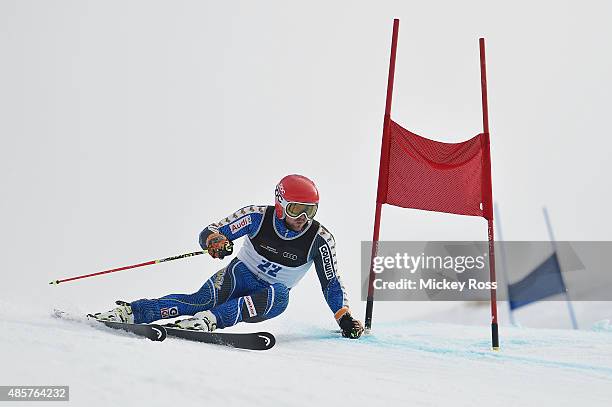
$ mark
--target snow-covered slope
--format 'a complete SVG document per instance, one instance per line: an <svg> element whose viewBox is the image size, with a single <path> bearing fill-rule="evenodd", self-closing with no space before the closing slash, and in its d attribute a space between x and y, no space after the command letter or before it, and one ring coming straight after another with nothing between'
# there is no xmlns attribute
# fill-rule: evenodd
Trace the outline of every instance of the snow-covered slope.
<svg viewBox="0 0 612 407"><path fill-rule="evenodd" d="M256 326L276 333L278 343L271 351L251 352L173 339L158 343L101 327L86 321L77 322L55 319L50 312L3 303L0 312L1 383L5 385L70 385L70 405L81 406L138 405L162 406L175 405L263 405L267 406L360 405L471 406L475 405L606 406L612 396L612 330L605 322L600 323L598 331L551 330L502 327L502 349L498 352L489 351L488 330L484 327L405 321L378 323L371 334L357 341L343 339L328 324L299 324L286 320L269 321ZM234 330L249 330L253 326L243 325Z"/></svg>
<svg viewBox="0 0 612 407"><path fill-rule="evenodd" d="M3 192L0 208L0 385L70 385L71 406L329 406L392 405L457 406L609 406L612 392L612 304L575 303L581 331L570 331L564 302L531 304L515 313L523 328L508 327L507 309L500 303L501 351L489 351L488 307L433 303L376 303L373 334L356 342L340 338L313 271L292 291L289 308L279 317L255 327L276 334L277 346L268 352L247 352L170 339L161 344L85 324L52 318L54 306L78 315L107 310L114 299L132 300L194 290L225 264L204 256L52 287L49 281L197 250L201 228L248 204L273 204L275 183L285 174L300 172L316 181L322 198L318 218L336 237L339 266L356 316L363 317L364 304L360 301L361 242L372 237L392 19L401 19L392 113L394 120L419 134L447 143L465 140L482 130L478 37L486 37L494 198L500 205L506 240L549 239L539 207L547 205L559 240L611 240L612 217L606 216L612 199L609 124L612 55L610 51L612 2L517 1L510 3L471 0L459 2L311 1L307 4L282 1L63 1L4 0L0 2L0 138L0 183ZM486 237L485 219L384 206L380 240L478 240ZM254 326L238 326L231 330L251 330Z"/></svg>

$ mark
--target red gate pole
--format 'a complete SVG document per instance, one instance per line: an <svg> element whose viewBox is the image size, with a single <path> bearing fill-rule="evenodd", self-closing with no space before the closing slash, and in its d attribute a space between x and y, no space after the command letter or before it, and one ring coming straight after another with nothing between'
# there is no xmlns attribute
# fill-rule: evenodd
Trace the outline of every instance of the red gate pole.
<svg viewBox="0 0 612 407"><path fill-rule="evenodd" d="M484 145L484 163L483 174L484 178L483 183L484 187L483 196L483 208L484 216L488 222L488 239L490 279L491 284L496 282L495 267L494 242L493 214L492 203L491 159L490 154L490 139L488 117L487 82L486 77L485 42L485 38L479 38L481 78L482 108L483 117ZM491 323L492 345L493 350L499 350L499 342L497 312L497 307L496 288L492 287L490 292L491 314Z"/></svg>
<svg viewBox="0 0 612 407"><path fill-rule="evenodd" d="M382 204L386 201L387 190L389 151L390 147L389 132L390 118L396 57L396 53L399 24L399 19L394 19L391 49L385 111L383 127L383 132L379 170L377 195L372 247L369 277L365 321L365 327L368 332L371 328L373 305L374 300L373 293L374 288L373 285L374 278L373 263L377 254Z"/></svg>

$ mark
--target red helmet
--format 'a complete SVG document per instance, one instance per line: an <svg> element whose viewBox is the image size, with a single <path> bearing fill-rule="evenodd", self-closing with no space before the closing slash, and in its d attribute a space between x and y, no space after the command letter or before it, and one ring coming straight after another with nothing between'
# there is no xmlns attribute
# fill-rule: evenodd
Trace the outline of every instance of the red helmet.
<svg viewBox="0 0 612 407"><path fill-rule="evenodd" d="M280 180L276 187L275 193L276 197L275 204L275 210L276 216L280 219L284 219L286 215L292 218L297 218L303 214L311 221L314 217L318 208L319 198L319 193L313 181L301 175L292 174L286 176Z"/></svg>

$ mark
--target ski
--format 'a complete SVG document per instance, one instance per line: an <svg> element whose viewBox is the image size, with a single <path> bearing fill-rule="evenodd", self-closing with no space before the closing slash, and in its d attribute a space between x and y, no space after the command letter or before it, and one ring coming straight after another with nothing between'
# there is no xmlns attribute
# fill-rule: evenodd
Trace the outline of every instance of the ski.
<svg viewBox="0 0 612 407"><path fill-rule="evenodd" d="M126 331L136 335L145 337L153 341L161 341L165 340L167 336L166 329L162 326L154 324L135 324L116 322L95 320L111 328Z"/></svg>
<svg viewBox="0 0 612 407"><path fill-rule="evenodd" d="M107 321L103 321L93 318L90 313L87 317L87 319L75 316L58 309L54 309L53 315L57 318L75 322L82 322L95 321L104 325L110 328L127 331L136 335L139 336L145 337L153 341L163 341L167 336L165 328L161 325L151 324L147 325L143 324L135 324Z"/></svg>
<svg viewBox="0 0 612 407"><path fill-rule="evenodd" d="M270 349L274 346L276 341L274 335L268 332L242 333L209 332L184 329L154 324L135 324L97 320L93 317L88 320L93 320L113 329L123 330L149 339L155 341L163 341L169 336L199 342L250 350L266 350ZM77 318L63 311L55 309L54 316L61 319L70 320L77 322L85 322L85 319Z"/></svg>
<svg viewBox="0 0 612 407"><path fill-rule="evenodd" d="M168 336L180 338L188 340L212 344L223 345L236 348L252 350L269 350L274 346L276 341L274 335L268 332L242 333L207 332L168 327L164 326Z"/></svg>

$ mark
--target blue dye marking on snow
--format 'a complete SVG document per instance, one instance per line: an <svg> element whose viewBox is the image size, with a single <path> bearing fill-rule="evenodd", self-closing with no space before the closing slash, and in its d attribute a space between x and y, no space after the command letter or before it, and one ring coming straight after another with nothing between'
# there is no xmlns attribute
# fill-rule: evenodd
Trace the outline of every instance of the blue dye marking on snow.
<svg viewBox="0 0 612 407"><path fill-rule="evenodd" d="M501 353L496 353L487 349L486 351L469 349L464 350L455 348L434 346L423 343L420 343L405 337L399 337L396 339L380 338L373 335L370 335L365 338L368 344L376 346L388 348L403 349L429 353L441 356L452 356L460 358L476 359L505 362L515 362L538 366L576 370L602 374L612 377L612 368L578 363L557 361L528 357L524 357L512 355L505 355ZM490 347L490 342L476 344L479 349ZM473 342L467 346L473 347L475 342ZM462 346L461 344L455 342L453 343ZM468 344L468 341L461 341Z"/></svg>
<svg viewBox="0 0 612 407"><path fill-rule="evenodd" d="M612 324L609 319L596 322L592 327L592 330L596 332L612 333Z"/></svg>

